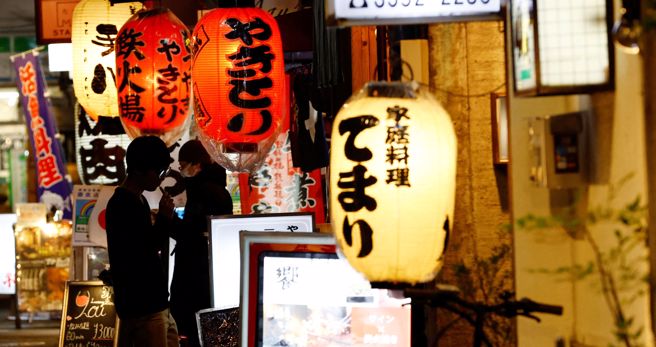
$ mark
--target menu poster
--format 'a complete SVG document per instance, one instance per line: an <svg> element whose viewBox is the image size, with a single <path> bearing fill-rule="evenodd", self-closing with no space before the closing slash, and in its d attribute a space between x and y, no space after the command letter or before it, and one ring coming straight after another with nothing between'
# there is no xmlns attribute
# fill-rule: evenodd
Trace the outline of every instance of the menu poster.
<svg viewBox="0 0 656 347"><path fill-rule="evenodd" d="M59 347L107 347L116 345L115 337L117 336L118 318L115 310L113 288L104 284L100 281L77 281L75 282L67 282L61 321Z"/></svg>
<svg viewBox="0 0 656 347"><path fill-rule="evenodd" d="M61 311L64 294L65 284L69 277L69 271L72 249L71 245L72 233L72 226L70 221L63 221L46 223L46 209L44 204L19 204L17 208L17 221L15 230L16 246L16 258L17 268L16 277L19 311L28 313L45 312L57 313Z"/></svg>

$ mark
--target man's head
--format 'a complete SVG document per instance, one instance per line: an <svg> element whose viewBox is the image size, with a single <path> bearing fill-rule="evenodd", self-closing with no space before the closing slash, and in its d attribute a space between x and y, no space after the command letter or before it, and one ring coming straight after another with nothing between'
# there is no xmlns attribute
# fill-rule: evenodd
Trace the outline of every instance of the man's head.
<svg viewBox="0 0 656 347"><path fill-rule="evenodd" d="M171 161L168 149L165 144L159 137L153 136L142 136L133 140L128 147L126 155L127 169L128 176L132 176L133 179L138 179L144 190L153 191L157 188L165 176Z"/></svg>
<svg viewBox="0 0 656 347"><path fill-rule="evenodd" d="M192 139L188 141L181 147L178 155L178 159L180 166L180 172L185 177L190 177L194 176L200 172L203 166L212 163L211 158L202 144L199 140Z"/></svg>

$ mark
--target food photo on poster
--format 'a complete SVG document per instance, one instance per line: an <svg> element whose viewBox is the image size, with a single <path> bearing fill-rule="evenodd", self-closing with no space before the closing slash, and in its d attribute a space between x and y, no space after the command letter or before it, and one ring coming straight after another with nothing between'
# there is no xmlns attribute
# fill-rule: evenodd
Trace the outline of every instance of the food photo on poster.
<svg viewBox="0 0 656 347"><path fill-rule="evenodd" d="M351 346L410 346L410 299L398 297L394 292L386 289L376 289L337 252L334 238L330 235L318 233L293 233L285 232L271 233L242 231L240 235L242 273L241 277L242 295L241 299L242 345L269 347L278 346L310 346L314 347Z"/></svg>

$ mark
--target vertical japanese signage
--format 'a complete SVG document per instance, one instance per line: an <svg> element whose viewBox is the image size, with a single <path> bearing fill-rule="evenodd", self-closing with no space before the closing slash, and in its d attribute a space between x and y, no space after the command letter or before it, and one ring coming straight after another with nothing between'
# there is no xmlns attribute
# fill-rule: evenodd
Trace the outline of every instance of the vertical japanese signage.
<svg viewBox="0 0 656 347"><path fill-rule="evenodd" d="M242 213L247 214L281 213L288 212L313 212L315 216L315 222L320 224L325 222L324 199L321 169L316 169L306 173L293 165L289 126L289 113L285 113L281 127L281 131L259 169L255 172L239 174L241 206ZM289 100L289 93L285 93L283 100Z"/></svg>
<svg viewBox="0 0 656 347"><path fill-rule="evenodd" d="M320 224L325 222L324 204L321 173L319 168L309 173L293 167L288 132L283 132L273 146L260 169L253 173L239 175L241 200L241 209L244 214L256 214L294 212L314 212L316 223Z"/></svg>
<svg viewBox="0 0 656 347"><path fill-rule="evenodd" d="M93 120L97 120L99 116L119 116L116 86L116 65L115 46L116 36L121 26L142 6L137 2L112 4L107 0L82 0L75 8L72 27L73 31L71 40L73 48L73 69L72 74L74 89L78 101Z"/></svg>
<svg viewBox="0 0 656 347"><path fill-rule="evenodd" d="M40 201L44 202L51 208L64 211L64 219L70 219L72 215L70 195L72 190L71 184L66 179L66 169L63 163L59 142L55 137L55 127L54 120L46 94L46 86L37 51L31 51L12 57L17 74L17 84L25 114L28 131L30 136L31 146L36 163L37 179L37 195Z"/></svg>
<svg viewBox="0 0 656 347"><path fill-rule="evenodd" d="M127 148L131 140L125 133L124 129L118 117L100 117L95 121L89 117L83 108L78 106L76 110L76 150L77 166L81 181L85 184L117 185L123 182L126 176L126 169L125 156Z"/></svg>
<svg viewBox="0 0 656 347"><path fill-rule="evenodd" d="M199 136L211 156L230 171L250 172L256 170L261 164L277 137L283 114L289 106L285 101L285 76L281 36L276 20L269 14L259 8L219 8L211 11L200 19L193 32L192 41L193 60L192 65L195 120L199 130Z"/></svg>
<svg viewBox="0 0 656 347"><path fill-rule="evenodd" d="M128 134L132 138L146 134L160 136L169 147L181 137L189 110L191 73L191 54L188 44L190 34L184 24L170 11L163 7L138 12L123 25L116 37L117 86L121 119Z"/></svg>
<svg viewBox="0 0 656 347"><path fill-rule="evenodd" d="M403 282L412 284L432 280L442 266L442 255L446 247L453 218L455 187L456 141L454 129L449 116L434 98L415 83L370 83L346 103L335 119L331 141L330 188L331 219L339 245L350 264L373 282Z"/></svg>

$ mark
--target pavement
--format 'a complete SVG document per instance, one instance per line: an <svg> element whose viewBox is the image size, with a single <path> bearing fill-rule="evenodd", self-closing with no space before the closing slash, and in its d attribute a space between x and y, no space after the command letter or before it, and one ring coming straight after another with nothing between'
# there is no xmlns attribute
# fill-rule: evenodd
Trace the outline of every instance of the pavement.
<svg viewBox="0 0 656 347"><path fill-rule="evenodd" d="M21 328L17 329L11 308L11 300L8 298L0 298L0 347L58 347L60 321L47 319L35 319L31 322L24 320L21 321Z"/></svg>

